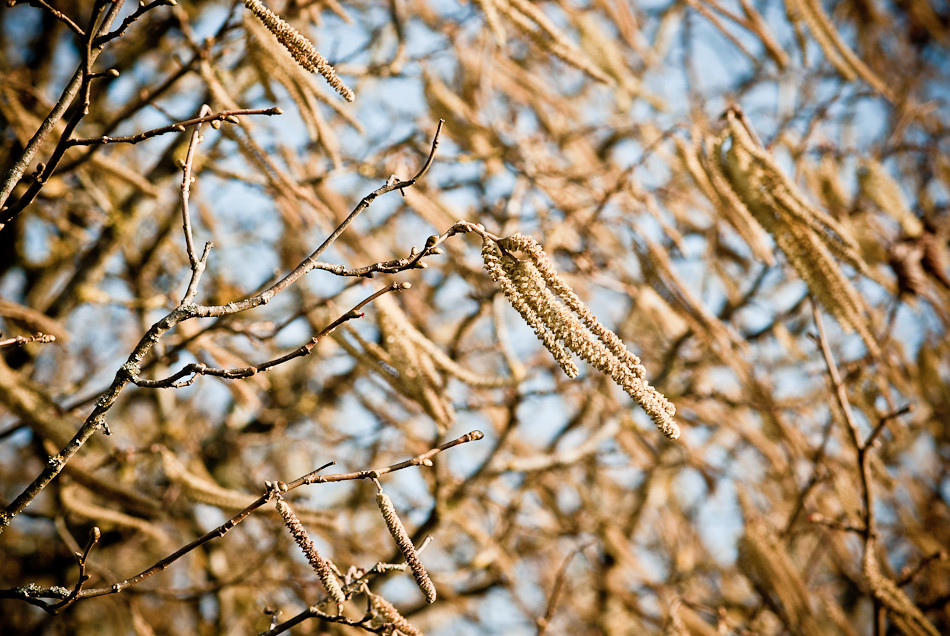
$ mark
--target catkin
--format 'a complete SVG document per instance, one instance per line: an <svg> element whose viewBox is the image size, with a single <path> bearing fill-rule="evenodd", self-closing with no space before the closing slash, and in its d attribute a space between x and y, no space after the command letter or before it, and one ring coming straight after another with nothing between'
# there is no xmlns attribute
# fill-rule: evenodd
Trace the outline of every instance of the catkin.
<svg viewBox="0 0 950 636"><path fill-rule="evenodd" d="M737 564L740 570L756 587L788 624L797 626L797 632L805 636L819 636L826 632L811 605L807 588L785 547L773 531L766 526L764 521L753 516L744 505L746 516L745 532L738 542Z"/></svg>
<svg viewBox="0 0 950 636"><path fill-rule="evenodd" d="M353 91L344 84L331 64L318 52L310 41L258 0L244 0L245 7L276 37L278 41L293 57L296 62L309 71L322 75L332 87L347 101L352 102L355 97Z"/></svg>
<svg viewBox="0 0 950 636"><path fill-rule="evenodd" d="M614 80L598 66L553 23L544 13L528 0L496 0L496 10L504 15L509 21L538 45L567 64L582 71L591 77L608 85L615 84Z"/></svg>
<svg viewBox="0 0 950 636"><path fill-rule="evenodd" d="M417 554L409 535L397 514L390 498L385 493L380 491L376 496L376 500L389 531L410 568L418 586L424 594L427 602L432 604L436 599L436 590Z"/></svg>
<svg viewBox="0 0 950 636"><path fill-rule="evenodd" d="M639 358L628 350L620 338L601 323L558 274L553 264L538 243L529 236L516 234L498 241L484 236L482 252L485 267L514 308L518 311L569 377L576 377L578 369L571 357L572 352L610 377L641 406L665 436L671 439L679 438L680 430L674 420L675 406L645 380L645 370ZM520 260L512 255L517 250L526 257Z"/></svg>
<svg viewBox="0 0 950 636"><path fill-rule="evenodd" d="M380 313L380 324L386 326L387 340L398 340L401 346L414 348L417 356L428 358L434 366L471 387L492 388L518 385L518 379L478 374L463 367L450 358L442 349L412 324L409 318L392 298L385 296L376 300L376 306Z"/></svg>
<svg viewBox="0 0 950 636"><path fill-rule="evenodd" d="M313 568L330 598L336 603L340 605L344 603L346 599L341 587L327 561L322 558L304 528L287 502L278 495L276 499L276 507L291 535Z"/></svg>
<svg viewBox="0 0 950 636"><path fill-rule="evenodd" d="M773 157L758 144L738 113L730 108L726 115L728 128L711 148L710 165L721 171L726 178L726 183L744 203L758 223L768 232L819 303L847 330L857 332L864 342L871 356L880 357L880 350L867 318L869 311L862 297L841 269L840 260L873 279L874 275L862 257L857 243L842 224L823 211L810 204L786 175L781 171ZM732 143L725 149L727 141Z"/></svg>
<svg viewBox="0 0 950 636"><path fill-rule="evenodd" d="M923 234L923 224L910 208L899 183L891 176L883 165L872 159L864 160L858 173L859 186L862 192L867 197L884 212L890 216L900 224L904 234L910 237L917 237Z"/></svg>
<svg viewBox="0 0 950 636"><path fill-rule="evenodd" d="M579 372L569 353L550 331L541 318L526 300L509 273L502 264L502 257L497 247L488 240L483 243L482 254L484 265L493 281L497 283L514 308L518 311L552 355L567 375L572 378L576 377Z"/></svg>
<svg viewBox="0 0 950 636"><path fill-rule="evenodd" d="M381 616L400 633L406 636L422 636L422 632L411 624L398 611L391 603L381 596L373 594L368 594L374 608L378 611Z"/></svg>

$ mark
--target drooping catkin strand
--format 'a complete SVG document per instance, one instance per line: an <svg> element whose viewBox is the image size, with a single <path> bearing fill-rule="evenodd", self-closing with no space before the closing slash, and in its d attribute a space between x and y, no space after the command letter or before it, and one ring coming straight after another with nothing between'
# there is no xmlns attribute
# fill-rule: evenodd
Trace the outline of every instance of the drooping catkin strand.
<svg viewBox="0 0 950 636"><path fill-rule="evenodd" d="M861 191L883 211L899 223L905 235L911 237L917 237L923 234L923 224L910 208L899 183L891 177L886 168L876 160L866 159L862 164L858 172L858 178Z"/></svg>
<svg viewBox="0 0 950 636"><path fill-rule="evenodd" d="M398 611L391 603L381 596L373 594L368 594L374 608L378 611L382 618L395 628L398 632L407 636L422 636L422 632L410 623Z"/></svg>
<svg viewBox="0 0 950 636"><path fill-rule="evenodd" d="M774 263L770 246L761 227L755 220L746 206L728 185L720 171L710 167L708 159L703 152L698 139L688 146L683 140L676 138L677 153L686 172L692 177L693 181L716 208L722 218L727 221L752 250L756 258L769 265Z"/></svg>
<svg viewBox="0 0 950 636"><path fill-rule="evenodd" d="M400 323L409 320L403 316L401 320L383 310L379 313L380 324L385 350L389 355L392 366L398 373L398 383L402 385L404 394L418 403L442 429L451 426L455 419L455 412L444 391L444 382L430 356L412 341L404 336Z"/></svg>
<svg viewBox="0 0 950 636"><path fill-rule="evenodd" d="M895 98L894 94L881 78L872 72L851 48L847 45L818 0L790 0L789 5L795 5L799 15L803 18L824 53L832 64L844 77L850 81L857 75L888 100L893 102Z"/></svg>
<svg viewBox="0 0 950 636"><path fill-rule="evenodd" d="M749 130L731 110L726 114L734 149L748 153L756 165L763 182L759 188L760 194L766 194L778 200L782 211L810 228L815 233L819 235L828 248L839 258L859 270L866 273L868 269L860 254L857 243L844 226L831 216L809 203L799 190L785 175L773 157L756 142Z"/></svg>
<svg viewBox="0 0 950 636"><path fill-rule="evenodd" d="M344 84L331 64L318 52L310 41L294 28L283 20L258 0L244 0L245 6L255 17L259 19L301 66L309 71L322 75L332 87L347 101L352 102L355 97L353 91Z"/></svg>
<svg viewBox="0 0 950 636"><path fill-rule="evenodd" d="M475 3L481 7L487 24L497 44L502 47L506 45L507 41L506 35L496 7L495 0L475 0Z"/></svg>
<svg viewBox="0 0 950 636"><path fill-rule="evenodd" d="M570 356L570 351L610 377L643 408L663 434L672 439L678 438L681 432L674 420L675 406L645 380L645 370L638 357L629 351L618 336L599 322L589 309L558 274L553 264L533 238L517 234L497 241L484 237L482 253L485 267L514 307L534 329L539 338L570 377L576 377L577 368ZM514 250L522 252L526 257L520 260L513 255Z"/></svg>
<svg viewBox="0 0 950 636"><path fill-rule="evenodd" d="M839 260L872 279L878 279L861 256L858 244L844 226L829 215L808 202L800 191L780 169L772 156L755 141L744 123L732 109L727 114L728 128L711 149L710 164L725 175L727 184L743 202L761 226L768 232L819 303L847 330L858 332L872 357L880 357L880 350L868 319L869 311L863 298L842 270ZM725 151L727 140L731 140L731 146Z"/></svg>
<svg viewBox="0 0 950 636"><path fill-rule="evenodd" d="M775 528L766 520L752 503L747 492L740 488L736 494L745 522L743 535L739 538L736 563L740 570L788 625L796 625L798 634L819 636L828 632L815 610L809 590L794 559L794 551L786 545Z"/></svg>
<svg viewBox="0 0 950 636"><path fill-rule="evenodd" d="M624 363L632 367L638 365L640 360L628 350L617 335L602 325L583 302L576 296L571 287L560 278L554 266L535 239L521 234L515 234L503 240L502 245L505 250L518 250L528 255L540 274L544 282L558 298L564 302L569 309L577 315L590 330L607 348L610 352Z"/></svg>
<svg viewBox="0 0 950 636"><path fill-rule="evenodd" d="M419 558L409 535L397 514L390 498L385 493L380 491L376 496L377 503L386 524L392 536L410 568L417 584L425 596L427 603L433 603L436 599L436 590L429 576Z"/></svg>
<svg viewBox="0 0 950 636"><path fill-rule="evenodd" d="M783 543L772 530L765 525L765 521L752 516L746 507L746 519L745 532L739 540L737 563L741 572L746 576L789 625L796 625L798 633L808 636L819 636L826 633L810 602L808 590Z"/></svg>
<svg viewBox="0 0 950 636"><path fill-rule="evenodd" d="M279 494L276 498L276 509L281 516L292 537L308 560L321 582L329 597L338 604L343 604L346 598L338 581L328 562L321 557L306 531L287 502Z"/></svg>

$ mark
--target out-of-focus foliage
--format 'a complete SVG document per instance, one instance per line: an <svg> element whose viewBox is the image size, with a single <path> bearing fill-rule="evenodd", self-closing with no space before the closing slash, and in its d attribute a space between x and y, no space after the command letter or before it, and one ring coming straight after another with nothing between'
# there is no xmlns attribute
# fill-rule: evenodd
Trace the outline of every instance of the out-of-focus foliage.
<svg viewBox="0 0 950 636"><path fill-rule="evenodd" d="M280 106L283 116L242 116L204 129L192 164L191 221L196 247L214 241L194 301L222 307L269 287L314 251L365 195L391 177L412 178L426 159L439 118L446 121L432 167L417 184L376 199L319 259L353 268L406 257L463 218L500 237L532 235L579 298L642 359L646 378L675 405L682 437L668 442L612 378L582 363L576 380L567 377L489 278L472 235L450 236L417 267L368 279L315 270L266 304L244 312L180 321L140 361L141 378L164 379L192 362L225 369L261 364L295 350L365 297L395 281L413 287L381 297L303 355L242 380L199 375L180 389L125 386L105 415L111 436L99 429L0 534L0 631L12 633L343 633L394 630L440 634L934 634L950 632L950 447L950 211L950 7L942 1L562 0L281 1L266 5L311 41L356 99L349 105L318 75L307 72L241 3L161 2L120 8L110 29L139 14L95 56L89 88L87 115L78 94L17 180L9 173L88 55L90 16L113 10L112 2L66 0L0 7L0 169L11 186L6 211L30 200L0 231L0 340L43 333L57 341L5 343L0 369L0 504L11 505L50 465L91 413L146 332L180 303L192 274L182 229L181 172L192 128L136 142L69 146L43 184L36 181L64 139L130 136L211 112ZM380 562L403 562L368 479L303 486L283 495L306 531L291 536L271 503L135 586L70 603L59 615L41 611L77 586L78 560L93 526L102 534L85 561L85 590L105 590L174 553L266 493L265 481L290 481L334 460L330 473L377 469L411 458L475 428L486 438L446 450L422 465L379 476L415 545L439 597L429 606L407 570L368 574L366 587L345 585ZM339 569L345 592L321 585L315 553ZM341 620L325 597L346 593Z"/></svg>

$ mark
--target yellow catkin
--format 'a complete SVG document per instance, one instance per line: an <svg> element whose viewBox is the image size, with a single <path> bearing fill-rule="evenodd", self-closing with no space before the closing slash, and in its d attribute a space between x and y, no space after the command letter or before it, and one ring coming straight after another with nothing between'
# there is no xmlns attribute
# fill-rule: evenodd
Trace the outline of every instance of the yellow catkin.
<svg viewBox="0 0 950 636"><path fill-rule="evenodd" d="M671 439L679 438L680 430L674 420L675 406L645 380L646 372L638 357L628 350L620 338L600 322L560 276L540 245L532 237L516 234L496 242L486 237L483 243L483 256L486 268L514 307L519 311L560 365L571 378L576 376L577 368L570 356L572 352L611 378L641 406L664 435ZM517 259L512 252L523 252L525 259Z"/></svg>
<svg viewBox="0 0 950 636"><path fill-rule="evenodd" d="M774 264L771 250L760 227L752 216L748 209L726 182L724 176L714 163L707 161L697 142L688 147L681 139L676 138L677 150L682 166L702 192L716 208L720 215L732 227L751 249L756 258L769 265Z"/></svg>
<svg viewBox="0 0 950 636"><path fill-rule="evenodd" d="M424 593L427 603L433 603L437 596L435 587L419 558L409 535L397 514L390 498L384 493L380 491L376 496L377 503L386 524L399 550L409 566L415 580L420 589Z"/></svg>
<svg viewBox="0 0 950 636"><path fill-rule="evenodd" d="M784 546L772 530L766 527L763 519L749 518L749 513L746 509L745 534L739 539L737 563L740 569L770 602L789 625L796 625L797 632L806 636L820 636L826 632L811 605L807 588Z"/></svg>
<svg viewBox="0 0 950 636"><path fill-rule="evenodd" d="M894 94L889 88L847 45L818 0L789 0L789 5L795 4L798 13L807 25L831 64L850 82L859 77L889 101L894 101Z"/></svg>
<svg viewBox="0 0 950 636"><path fill-rule="evenodd" d="M410 343L416 347L419 355L428 357L435 366L449 375L470 386L481 388L492 388L517 385L518 379L478 374L463 367L450 358L443 350L414 326L392 298L388 296L384 296L376 300L376 306L381 312L381 321L386 320L389 324L389 328L406 343Z"/></svg>
<svg viewBox="0 0 950 636"><path fill-rule="evenodd" d="M609 85L614 84L614 80L600 68L581 50L536 6L526 0L496 0L498 11L506 16L510 22L541 47L567 64L584 72L593 78Z"/></svg>
<svg viewBox="0 0 950 636"><path fill-rule="evenodd" d="M304 528L289 505L282 497L278 496L276 500L276 507L292 537L308 560L321 582L329 597L340 606L345 602L346 598L339 583L328 562L320 556Z"/></svg>
<svg viewBox="0 0 950 636"><path fill-rule="evenodd" d="M900 224L904 235L911 237L917 237L923 234L923 224L911 209L899 183L893 178L882 164L872 159L866 159L862 163L858 173L859 186L863 194L869 198L874 204Z"/></svg>
<svg viewBox="0 0 950 636"><path fill-rule="evenodd" d="M502 22L501 22L495 0L475 0L475 3L481 7L485 17L486 22L496 42L499 46L503 46L507 43L507 39Z"/></svg>
<svg viewBox="0 0 950 636"><path fill-rule="evenodd" d="M508 268L502 265L502 256L498 247L492 242L487 240L483 243L482 254L485 268L494 282L498 284L504 294L511 304L522 316L568 376L572 378L576 377L579 371L565 348L553 335L539 316L536 310L532 308L524 297L521 290L516 286ZM510 255L504 255L507 260L511 259Z"/></svg>
<svg viewBox="0 0 950 636"><path fill-rule="evenodd" d="M422 636L422 632L410 623L398 611L391 603L381 596L373 594L368 594L373 606L384 620L401 634L408 636Z"/></svg>
<svg viewBox="0 0 950 636"><path fill-rule="evenodd" d="M780 169L772 156L761 147L734 111L727 112L728 129L713 147L711 161L719 163L731 187L763 228L770 234L816 299L845 329L859 334L873 357L880 357L880 350L868 321L869 310L860 294L841 269L839 260L870 277L874 276L860 254L857 243L840 223L823 211L810 204ZM732 140L729 150L722 150L726 140Z"/></svg>
<svg viewBox="0 0 950 636"><path fill-rule="evenodd" d="M347 101L352 102L355 98L353 91L344 84L331 64L318 52L310 41L258 0L244 0L245 6L277 39L301 66L309 71L322 75L332 87Z"/></svg>

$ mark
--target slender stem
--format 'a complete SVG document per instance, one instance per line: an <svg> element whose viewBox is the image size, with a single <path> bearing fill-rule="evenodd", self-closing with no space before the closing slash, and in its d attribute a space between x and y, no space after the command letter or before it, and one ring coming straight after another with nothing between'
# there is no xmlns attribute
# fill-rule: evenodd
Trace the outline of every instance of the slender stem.
<svg viewBox="0 0 950 636"><path fill-rule="evenodd" d="M189 205L191 184L194 179L192 175L192 168L198 144L201 140L200 123L195 125L191 136L182 170L183 175L181 189L181 203L184 235L186 246L186 250L192 270L196 270L198 263L198 259L194 246L193 234L191 226L190 211ZM202 104L199 113L199 119L211 115L211 108L206 104ZM193 296L192 292L196 290L196 286L190 285L182 304L186 304L191 300L188 296Z"/></svg>
<svg viewBox="0 0 950 636"><path fill-rule="evenodd" d="M124 143L135 144L150 138L169 133L182 132L187 128L210 122L220 121L227 121L234 117L241 115L279 115L284 112L278 107L243 109L226 110L215 113L202 109L201 114L196 117L144 132L126 136L104 136L72 139L66 142L68 147L79 146L87 146Z"/></svg>
<svg viewBox="0 0 950 636"><path fill-rule="evenodd" d="M32 138L18 160L10 168L0 184L0 230L32 202L55 170L69 145L69 139L81 120L88 112L91 80L95 77L91 69L102 49L99 45L93 45L93 40L101 30L108 29L124 3L120 0L111 3L111 8L106 12L106 1L97 0L86 33L82 61L54 107ZM14 188L21 180L40 146L66 112L77 95L81 95L81 103L67 124L46 164L37 165L37 176L24 194L13 204L5 205ZM0 519L0 529L4 521Z"/></svg>
<svg viewBox="0 0 950 636"><path fill-rule="evenodd" d="M98 430L102 429L109 433L105 415L113 406L122 390L139 375L143 360L168 331L184 321L200 317L217 317L235 314L267 303L314 268L314 259L339 237L357 215L363 211L381 194L412 186L424 175L432 163L443 123L440 119L428 158L416 176L407 181L398 181L394 178L364 198L347 218L319 248L285 277L255 296L220 306L209 306L190 304L182 304L152 326L143 336L135 347L124 365L118 370L110 387L99 396L94 409L74 436L59 453L50 458L40 475L12 502L0 514L0 534L9 525L14 517L25 509L46 486L60 473L68 462ZM205 258L209 249L206 245Z"/></svg>
<svg viewBox="0 0 950 636"><path fill-rule="evenodd" d="M408 460L381 469L317 477L318 473L332 465L333 461L291 482L267 482L264 494L221 525L192 541L135 575L106 587L83 589L75 596L79 599L115 594L134 586L155 574L164 570L175 561L200 546L212 540L222 537L257 510L280 494L285 493L305 485L371 478L384 474L414 466L427 465L432 456L461 444L481 439L484 435L479 431L474 431Z"/></svg>
<svg viewBox="0 0 950 636"><path fill-rule="evenodd" d="M132 383L144 388L180 388L191 385L199 375L207 375L229 380L244 379L263 372L298 357L310 354L317 343L347 321L364 316L360 310L367 304L387 293L408 289L409 283L394 283L379 290L359 303L311 338L308 342L289 353L259 364L241 368L223 369L209 367L202 363L191 363L169 377L158 380L149 380L136 376L132 378Z"/></svg>

